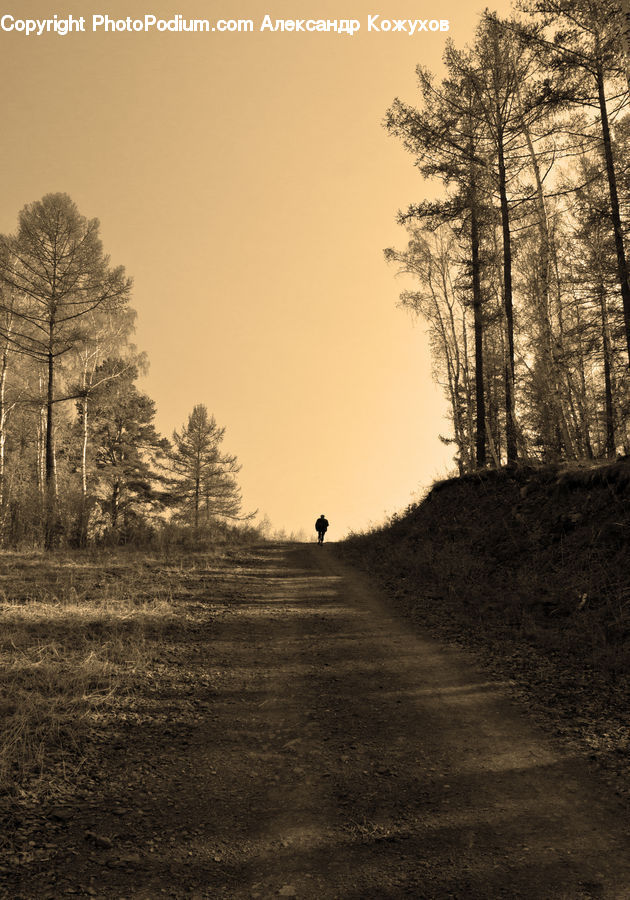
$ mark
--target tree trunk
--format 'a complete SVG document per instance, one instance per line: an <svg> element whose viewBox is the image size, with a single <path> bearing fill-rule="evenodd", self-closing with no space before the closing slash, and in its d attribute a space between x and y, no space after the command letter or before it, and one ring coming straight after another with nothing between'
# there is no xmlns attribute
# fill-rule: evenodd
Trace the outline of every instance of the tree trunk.
<svg viewBox="0 0 630 900"><path fill-rule="evenodd" d="M499 185L503 246L503 283L507 341L507 349L505 369L505 398L507 460L508 464L516 462L518 457L516 438L516 429L514 409L514 386L515 380L513 310L512 265L511 235L510 226L503 134L500 129L498 136Z"/></svg>
<svg viewBox="0 0 630 900"><path fill-rule="evenodd" d="M582 346L583 342L582 340L583 330L579 304L576 304L576 325L575 332L577 336L578 345L577 364L577 373L579 377L579 390L575 392L575 398L577 403L579 428L580 428L584 448L583 453L589 460L594 458L590 433L591 424L589 420L588 409L588 402L586 376L584 361L586 355Z"/></svg>
<svg viewBox="0 0 630 900"><path fill-rule="evenodd" d="M55 506L57 509L59 497L59 485L58 481L57 460L56 434L53 433L53 487L55 502Z"/></svg>
<svg viewBox="0 0 630 900"><path fill-rule="evenodd" d="M492 429L490 423L486 421L486 429L488 438L488 442L491 454L494 462L495 468L499 469L500 465L500 461L495 447L494 442L492 435Z"/></svg>
<svg viewBox="0 0 630 900"><path fill-rule="evenodd" d="M9 361L9 355L13 330L13 316L12 307L5 314L5 322L6 326L5 343L3 349L0 376L0 515L4 529L4 513L7 500L5 482L6 478L5 465L6 441L6 430L8 415L8 411L6 407L6 383Z"/></svg>
<svg viewBox="0 0 630 900"><path fill-rule="evenodd" d="M597 65L597 80L598 94L605 162L609 188L611 215L614 234L617 263L617 274L621 289L623 305L624 322L626 342L630 365L630 285L628 279L628 267L625 251L621 220L616 176L613 157L605 92L605 87L602 63L598 56Z"/></svg>
<svg viewBox="0 0 630 900"><path fill-rule="evenodd" d="M82 440L81 463L81 497L79 514L78 533L78 540L79 546L84 547L87 543L87 458L88 436L88 408L87 377L84 370L83 382L83 386L85 393L82 402Z"/></svg>
<svg viewBox="0 0 630 900"><path fill-rule="evenodd" d="M114 531L117 527L118 521L119 506L120 486L120 482L115 482L112 489L111 508L111 516L112 528Z"/></svg>
<svg viewBox="0 0 630 900"><path fill-rule="evenodd" d="M45 472L46 410L45 405L42 404L39 409L38 433L37 452L37 472L38 490L41 504L42 514L44 513L45 505ZM40 380L40 388L42 386Z"/></svg>
<svg viewBox="0 0 630 900"><path fill-rule="evenodd" d="M522 128L525 138L535 179L539 222L540 244L540 262L542 289L539 305L540 326L543 334L542 349L548 376L547 381L552 393L551 405L556 417L555 429L560 435L565 448L565 453L572 457L576 456L573 442L567 425L560 387L560 382L554 349L554 338L549 310L550 302L550 278L552 257L551 245L543 187L538 160L532 143L529 127L524 119Z"/></svg>
<svg viewBox="0 0 630 900"><path fill-rule="evenodd" d="M47 364L48 370L46 405L45 467L45 548L50 550L54 541L55 519L56 508L54 484L55 468L53 434L54 362L54 358L52 350L53 334L53 326L51 322L50 329L50 341Z"/></svg>
<svg viewBox="0 0 630 900"><path fill-rule="evenodd" d="M599 297L601 314L603 355L605 390L605 416L606 438L606 456L612 460L616 454L616 439L611 370L611 347L605 289L605 285L600 281L599 290Z"/></svg>
<svg viewBox="0 0 630 900"><path fill-rule="evenodd" d="M6 431L7 413L5 401L6 381L8 362L9 345L8 340L3 351L0 375L0 515L4 509L5 497L5 453Z"/></svg>
<svg viewBox="0 0 630 900"><path fill-rule="evenodd" d="M475 171L473 163L471 167L470 185L471 203L471 259L474 321L475 357L475 391L476 413L476 435L475 458L477 468L483 468L486 464L486 419L484 373L482 299L480 272L479 243L478 212Z"/></svg>

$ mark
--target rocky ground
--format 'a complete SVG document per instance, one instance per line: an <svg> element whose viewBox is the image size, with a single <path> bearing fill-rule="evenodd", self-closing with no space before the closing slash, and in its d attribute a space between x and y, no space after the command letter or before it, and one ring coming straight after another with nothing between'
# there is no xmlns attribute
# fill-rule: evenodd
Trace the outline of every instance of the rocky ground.
<svg viewBox="0 0 630 900"><path fill-rule="evenodd" d="M152 649L150 665L140 670L81 748L81 768L73 773L51 772L49 793L26 785L2 798L3 840L0 862L0 897L40 900L71 896L105 898L331 898L565 898L630 898L630 845L624 773L606 767L582 735L567 731L545 707L545 678L539 674L540 702L478 654L422 631L422 626L389 609L368 579L340 564L331 546L269 545L189 571L181 567L179 595L172 599L178 613Z"/></svg>

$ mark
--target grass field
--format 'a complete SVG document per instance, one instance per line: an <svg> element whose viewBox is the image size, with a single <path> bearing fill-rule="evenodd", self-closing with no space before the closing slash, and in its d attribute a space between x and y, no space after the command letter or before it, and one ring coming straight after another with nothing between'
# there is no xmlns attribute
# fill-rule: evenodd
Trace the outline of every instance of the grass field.
<svg viewBox="0 0 630 900"><path fill-rule="evenodd" d="M147 554L125 550L71 552L55 554L2 552L0 560L0 795L54 796L86 762L87 756L98 743L107 740L115 721L125 716L125 706L132 704L135 689L149 679L155 662L163 657L168 635L185 627L192 614L185 600L191 580L208 579L210 570L235 551L223 550Z"/></svg>

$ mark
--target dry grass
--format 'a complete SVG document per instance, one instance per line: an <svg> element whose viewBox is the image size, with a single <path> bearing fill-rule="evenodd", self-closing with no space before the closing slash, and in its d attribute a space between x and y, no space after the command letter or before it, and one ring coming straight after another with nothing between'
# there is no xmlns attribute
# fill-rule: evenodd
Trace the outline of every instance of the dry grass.
<svg viewBox="0 0 630 900"><path fill-rule="evenodd" d="M182 573L207 568L207 557L156 559L124 551L97 554L79 553L58 555L2 553L0 563L0 794L54 793L56 783L72 775L84 764L86 747L93 732L102 731L113 707L131 692L147 670L168 629L185 613L173 598L181 588Z"/></svg>

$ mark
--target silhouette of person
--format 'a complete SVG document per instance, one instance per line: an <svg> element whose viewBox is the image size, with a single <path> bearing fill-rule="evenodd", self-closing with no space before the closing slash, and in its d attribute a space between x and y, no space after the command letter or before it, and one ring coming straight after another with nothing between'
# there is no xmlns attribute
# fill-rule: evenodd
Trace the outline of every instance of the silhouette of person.
<svg viewBox="0 0 630 900"><path fill-rule="evenodd" d="M318 536L318 543L322 544L324 540L324 536L329 525L328 521L322 513L321 515L316 521L315 526Z"/></svg>

